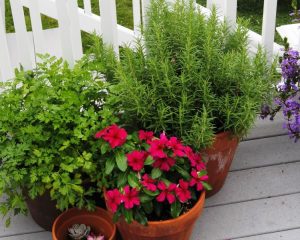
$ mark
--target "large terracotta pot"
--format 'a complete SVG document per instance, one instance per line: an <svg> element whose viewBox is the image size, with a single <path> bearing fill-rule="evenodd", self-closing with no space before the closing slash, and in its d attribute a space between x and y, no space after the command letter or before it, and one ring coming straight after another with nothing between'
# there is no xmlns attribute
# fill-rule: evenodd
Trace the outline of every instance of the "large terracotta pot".
<svg viewBox="0 0 300 240"><path fill-rule="evenodd" d="M93 233L98 234L103 234L106 240L116 240L116 225L113 223L111 214L105 210L97 207L94 212L90 212L86 210L82 210L75 208L70 209L62 213L55 221L52 228L52 240L69 240L68 233L68 228L75 224L84 224L91 227Z"/></svg>
<svg viewBox="0 0 300 240"><path fill-rule="evenodd" d="M34 199L32 199L27 196L26 201L29 211L34 221L40 226L44 229L48 231L51 231L53 222L61 213L56 207L56 201L51 200L50 195L48 191L43 194L43 195L39 196Z"/></svg>
<svg viewBox="0 0 300 240"><path fill-rule="evenodd" d="M216 135L215 141L211 147L204 150L202 153L207 162L207 169L209 178L208 183L213 187L212 191L207 191L207 198L217 193L223 187L236 151L239 141L238 137L234 136L229 132L224 132Z"/></svg>
<svg viewBox="0 0 300 240"><path fill-rule="evenodd" d="M123 240L188 240L191 236L194 225L196 221L202 212L204 206L205 198L205 192L202 192L200 197L195 206L186 213L174 219L161 221L149 221L148 226L144 226L136 222L130 224L126 223L124 219L120 219L118 223L117 222L117 227L120 232L122 236Z"/></svg>

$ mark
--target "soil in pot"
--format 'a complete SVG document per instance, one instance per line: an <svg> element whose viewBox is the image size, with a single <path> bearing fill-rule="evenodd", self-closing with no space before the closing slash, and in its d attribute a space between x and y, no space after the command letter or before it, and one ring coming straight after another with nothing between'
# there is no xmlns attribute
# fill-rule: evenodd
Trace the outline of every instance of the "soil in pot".
<svg viewBox="0 0 300 240"><path fill-rule="evenodd" d="M192 233L194 225L196 221L201 214L204 206L205 198L205 192L202 192L200 197L196 204L189 211L182 215L177 218L168 220L160 221L149 221L148 226L144 226L136 222L129 224L122 219L121 218L117 224L117 227L120 232L122 236L123 240L188 240Z"/></svg>
<svg viewBox="0 0 300 240"><path fill-rule="evenodd" d="M106 240L116 240L116 225L112 221L112 215L104 209L97 207L95 212L90 212L86 210L82 210L75 208L70 209L62 213L55 221L52 228L52 236L53 240L69 240L68 232L68 228L69 228L75 224L84 224L91 227L92 230L96 235L100 234L104 235Z"/></svg>
<svg viewBox="0 0 300 240"><path fill-rule="evenodd" d="M239 141L237 137L232 135L230 132L224 132L216 135L215 141L211 147L204 150L202 154L206 161L206 165L209 178L208 183L212 186L212 190L207 192L207 198L215 194L220 191L224 184L234 157Z"/></svg>

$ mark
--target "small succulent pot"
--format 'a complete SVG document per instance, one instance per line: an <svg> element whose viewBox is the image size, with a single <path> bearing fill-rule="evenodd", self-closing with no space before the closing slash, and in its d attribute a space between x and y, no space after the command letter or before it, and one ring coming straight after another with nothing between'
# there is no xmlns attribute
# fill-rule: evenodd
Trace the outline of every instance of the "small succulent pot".
<svg viewBox="0 0 300 240"><path fill-rule="evenodd" d="M78 239L82 239L85 235L91 231L96 235L104 235L105 240L116 240L116 226L112 220L112 215L107 211L101 208L97 207L95 211L91 212L74 208L67 210L57 217L52 227L52 240L70 240L70 234L69 230L72 226L74 228L72 232Z"/></svg>
<svg viewBox="0 0 300 240"><path fill-rule="evenodd" d="M238 137L234 136L229 132L223 132L218 134L217 134L214 142L212 146L206 149L202 152L202 156L204 156L206 160L206 166L209 178L208 182L212 188L212 190L207 192L207 198L215 194L220 191L224 184L226 179L234 157L239 141Z"/></svg>

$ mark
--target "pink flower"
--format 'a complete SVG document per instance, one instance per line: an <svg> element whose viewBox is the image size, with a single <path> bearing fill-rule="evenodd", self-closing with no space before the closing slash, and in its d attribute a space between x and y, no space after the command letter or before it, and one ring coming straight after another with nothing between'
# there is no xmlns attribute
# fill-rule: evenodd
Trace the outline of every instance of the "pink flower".
<svg viewBox="0 0 300 240"><path fill-rule="evenodd" d="M176 190L175 190L177 198L179 199L179 201L183 203L190 199L191 199L191 193L188 188L189 188L189 182L187 182L182 179L180 179L179 182L179 186L177 186Z"/></svg>
<svg viewBox="0 0 300 240"><path fill-rule="evenodd" d="M174 158L166 157L168 158L157 158L153 159L155 160L153 164L153 167L158 168L159 168L164 171L169 171L171 167L175 165L176 161Z"/></svg>
<svg viewBox="0 0 300 240"><path fill-rule="evenodd" d="M175 137L171 137L169 141L167 143L167 147L173 150L175 156L182 157L186 156L185 155L184 149L185 149L181 142Z"/></svg>
<svg viewBox="0 0 300 240"><path fill-rule="evenodd" d="M172 183L167 187L165 183L161 181L158 184L158 189L162 191L161 192L156 198L156 199L158 202L162 202L166 199L168 200L169 204L172 204L176 199L174 193L174 192L176 188L176 184Z"/></svg>
<svg viewBox="0 0 300 240"><path fill-rule="evenodd" d="M160 137L160 139L156 139L151 142L150 144L149 153L150 153L152 157L163 158L167 157L166 152L165 154L164 150L168 141L167 136L166 138L165 134L161 134Z"/></svg>
<svg viewBox="0 0 300 240"><path fill-rule="evenodd" d="M102 138L103 136L107 134L108 130L112 127L110 126L108 127L107 127L99 131L95 134L95 138L98 139Z"/></svg>
<svg viewBox="0 0 300 240"><path fill-rule="evenodd" d="M120 128L116 125L113 125L109 127L107 133L103 135L103 137L102 138L110 144L111 148L115 148L122 145L126 142L127 134L127 133L124 128Z"/></svg>
<svg viewBox="0 0 300 240"><path fill-rule="evenodd" d="M141 184L148 190L153 192L156 191L157 188L155 184L156 181L148 176L148 174L144 174L142 178L144 180L140 182L142 183Z"/></svg>
<svg viewBox="0 0 300 240"><path fill-rule="evenodd" d="M200 177L198 176L198 172L196 170L192 170L191 175L192 177L190 181L190 186L192 186L196 185L197 192L198 191L199 191L203 190L203 186L202 182L208 180L208 176L206 175Z"/></svg>
<svg viewBox="0 0 300 240"><path fill-rule="evenodd" d="M130 153L126 154L127 158L128 165L131 166L134 171L140 171L144 166L145 159L147 158L148 154L147 152L134 150Z"/></svg>
<svg viewBox="0 0 300 240"><path fill-rule="evenodd" d="M140 130L139 133L139 138L141 141L145 140L146 142L146 143L150 144L154 136L154 133L152 131L148 131Z"/></svg>
<svg viewBox="0 0 300 240"><path fill-rule="evenodd" d="M110 190L106 192L106 196L107 204L110 210L114 213L118 210L117 209L121 202L121 194L118 189L112 189L114 190Z"/></svg>
<svg viewBox="0 0 300 240"><path fill-rule="evenodd" d="M133 187L130 191L130 187L128 185L124 187L124 194L122 196L122 200L126 209L131 209L135 206L133 205L139 206L140 204L140 200L138 196L138 194L139 192L134 188Z"/></svg>
<svg viewBox="0 0 300 240"><path fill-rule="evenodd" d="M200 153L194 153L192 149L191 148L187 146L184 150L186 155L190 161L191 166L195 168L196 168L197 171L200 171L206 169L206 167L203 161Z"/></svg>

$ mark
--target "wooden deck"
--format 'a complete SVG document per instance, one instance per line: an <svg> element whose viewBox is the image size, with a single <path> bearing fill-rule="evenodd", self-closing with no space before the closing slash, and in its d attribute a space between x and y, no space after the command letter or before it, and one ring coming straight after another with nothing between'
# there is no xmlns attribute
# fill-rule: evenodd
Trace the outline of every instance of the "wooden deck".
<svg viewBox="0 0 300 240"><path fill-rule="evenodd" d="M240 144L225 186L218 194L207 200L203 214L197 223L191 240L300 240L300 147L299 143L294 144L285 134L281 127L283 121L279 120L270 124L269 120L263 121L258 121L256 126L245 140ZM13 219L11 227L6 229L0 221L0 240L51 240L51 234L44 231L33 222L30 217L17 216Z"/></svg>

